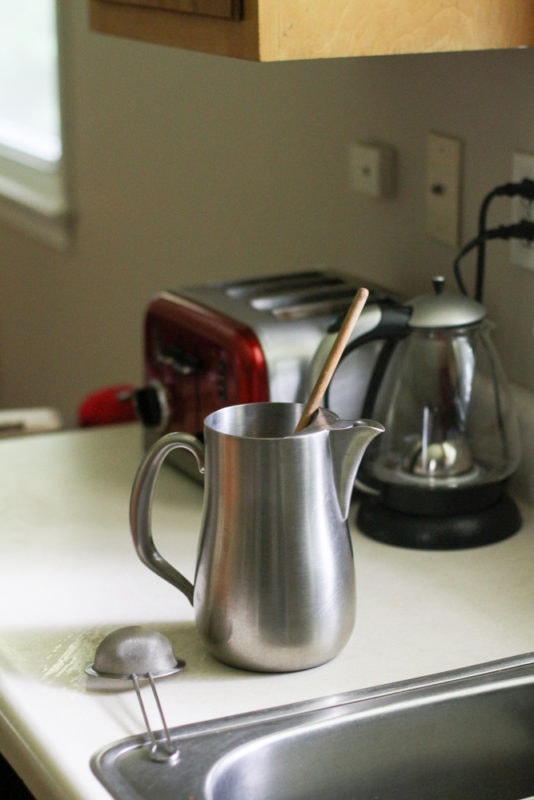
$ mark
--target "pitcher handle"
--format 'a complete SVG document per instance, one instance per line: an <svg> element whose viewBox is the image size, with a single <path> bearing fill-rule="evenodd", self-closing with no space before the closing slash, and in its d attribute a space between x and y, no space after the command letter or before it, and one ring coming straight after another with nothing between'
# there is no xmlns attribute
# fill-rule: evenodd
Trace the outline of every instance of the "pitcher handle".
<svg viewBox="0 0 534 800"><path fill-rule="evenodd" d="M204 474L204 447L196 437L183 433L169 433L156 441L149 450L140 465L135 476L130 497L130 527L134 545L140 560L154 572L180 590L193 605L194 585L169 563L158 551L153 541L151 519L151 507L155 485L162 464L171 451L178 448L184 449L194 455L200 473Z"/></svg>

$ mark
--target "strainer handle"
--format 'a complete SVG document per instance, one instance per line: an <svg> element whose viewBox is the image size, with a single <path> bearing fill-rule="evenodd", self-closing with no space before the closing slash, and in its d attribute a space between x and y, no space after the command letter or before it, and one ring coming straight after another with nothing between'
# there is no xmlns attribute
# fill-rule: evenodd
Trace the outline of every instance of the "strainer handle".
<svg viewBox="0 0 534 800"><path fill-rule="evenodd" d="M193 605L194 585L169 563L158 551L153 541L151 519L151 508L155 485L162 464L171 451L178 448L185 449L195 457L200 474L204 473L204 448L201 442L193 436L185 433L169 433L156 441L149 450L138 469L133 483L130 500L130 527L134 545L140 560L154 572L180 590Z"/></svg>

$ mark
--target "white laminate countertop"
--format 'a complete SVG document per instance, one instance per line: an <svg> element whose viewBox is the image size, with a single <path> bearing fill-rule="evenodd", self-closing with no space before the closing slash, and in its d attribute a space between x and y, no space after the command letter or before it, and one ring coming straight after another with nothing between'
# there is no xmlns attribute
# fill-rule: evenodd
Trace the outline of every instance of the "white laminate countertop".
<svg viewBox="0 0 534 800"><path fill-rule="evenodd" d="M127 525L130 485L142 455L141 434L136 424L106 428L31 436L0 441L0 750L22 775L38 800L103 800L110 797L90 771L90 755L111 742L143 731L143 722L134 692L92 692L83 669L93 658L96 645L111 629L136 623L151 625L169 636L177 655L188 661L184 672L157 683L169 726L381 684L534 651L534 509L522 505L524 524L520 532L504 542L477 549L447 552L407 550L376 543L353 530L358 594L357 621L351 640L342 653L329 664L304 672L280 675L251 674L218 664L207 652L195 633L192 608L181 594L142 565L134 552ZM160 476L153 512L155 536L160 551L192 580L202 499L201 487L167 466Z"/></svg>

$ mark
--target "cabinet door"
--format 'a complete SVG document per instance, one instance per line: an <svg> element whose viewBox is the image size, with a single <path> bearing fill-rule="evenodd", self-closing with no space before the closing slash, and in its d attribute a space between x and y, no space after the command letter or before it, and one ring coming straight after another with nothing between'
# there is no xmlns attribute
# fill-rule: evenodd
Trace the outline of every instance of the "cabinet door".
<svg viewBox="0 0 534 800"><path fill-rule="evenodd" d="M119 5L126 5L157 9L180 13L188 13L224 19L240 19L242 15L242 0L103 0L104 2L113 3Z"/></svg>
<svg viewBox="0 0 534 800"><path fill-rule="evenodd" d="M92 30L107 34L175 47L251 60L260 60L258 32L258 13L257 0L89 0L89 21ZM268 0L276 4L277 0Z"/></svg>

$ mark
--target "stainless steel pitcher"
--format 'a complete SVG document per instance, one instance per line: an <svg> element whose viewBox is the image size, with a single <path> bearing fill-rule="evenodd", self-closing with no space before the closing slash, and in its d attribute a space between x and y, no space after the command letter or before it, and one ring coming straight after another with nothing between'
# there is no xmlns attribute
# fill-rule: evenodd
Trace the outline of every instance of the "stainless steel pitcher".
<svg viewBox="0 0 534 800"><path fill-rule="evenodd" d="M208 647L219 660L237 667L261 671L283 672L310 668L331 660L345 645L353 629L355 610L355 581L353 555L347 520L351 495L358 466L369 442L384 430L381 424L365 420L340 420L334 413L320 408L312 424L295 436L293 432L304 407L292 403L257 403L226 407L209 415L204 422L204 446L191 434L171 433L158 440L148 452L137 473L132 489L130 515L133 540L140 559L151 569L182 591L194 606L197 628ZM153 543L150 508L157 475L166 456L176 447L191 452L205 478L203 515L194 585L162 557Z"/></svg>

